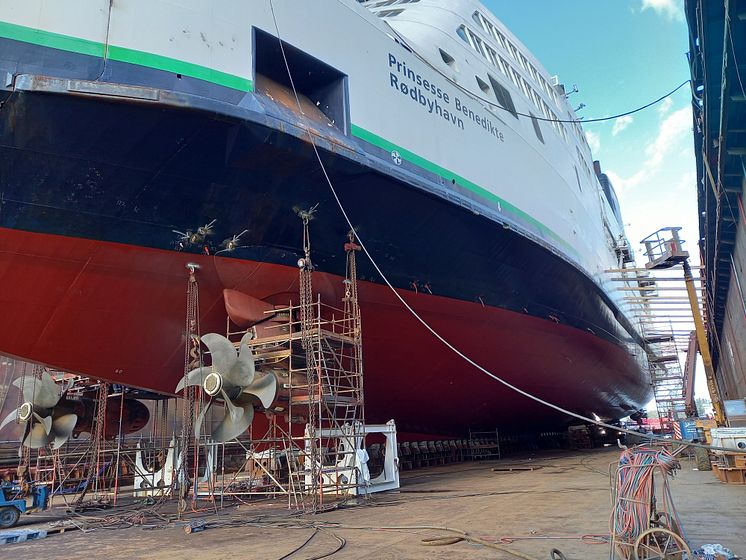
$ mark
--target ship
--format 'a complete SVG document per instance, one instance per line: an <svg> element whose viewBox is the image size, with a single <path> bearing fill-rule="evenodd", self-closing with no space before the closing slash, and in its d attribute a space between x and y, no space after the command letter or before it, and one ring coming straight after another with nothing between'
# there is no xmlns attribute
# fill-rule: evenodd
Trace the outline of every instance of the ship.
<svg viewBox="0 0 746 560"><path fill-rule="evenodd" d="M314 266L314 287L325 301L339 301L344 293L345 245L352 227L399 296L442 337L493 374L538 397L585 416L612 421L639 412L652 397L646 370L645 342L609 272L632 260L613 186L596 161L563 87L497 17L476 0L355 0L147 1L72 0L62 3L28 0L0 2L0 354L76 374L171 396L184 373L185 293L190 265L198 278L201 331L226 331L226 292L278 306L298 297L298 259L303 257L301 210L315 209L309 226ZM383 422L393 418L402 432L455 435L471 428L536 429L566 425L570 418L511 391L464 361L429 332L399 300L365 255L358 260L359 296L363 327L366 421Z"/></svg>

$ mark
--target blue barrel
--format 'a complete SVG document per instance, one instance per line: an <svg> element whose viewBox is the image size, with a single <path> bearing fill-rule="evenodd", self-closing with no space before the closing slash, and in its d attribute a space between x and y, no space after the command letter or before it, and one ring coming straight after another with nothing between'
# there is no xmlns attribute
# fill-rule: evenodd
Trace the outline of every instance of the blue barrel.
<svg viewBox="0 0 746 560"><path fill-rule="evenodd" d="M696 420L692 419L685 420L680 420L679 423L681 429L682 439L685 440L691 441L699 438L697 431L696 424Z"/></svg>

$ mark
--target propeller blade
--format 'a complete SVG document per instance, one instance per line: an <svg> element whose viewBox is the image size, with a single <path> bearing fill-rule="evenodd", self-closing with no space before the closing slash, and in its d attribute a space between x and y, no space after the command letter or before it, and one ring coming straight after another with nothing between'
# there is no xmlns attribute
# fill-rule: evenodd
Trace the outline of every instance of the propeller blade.
<svg viewBox="0 0 746 560"><path fill-rule="evenodd" d="M9 414L3 419L2 423L0 423L0 431L8 424L18 419L19 413L18 414L18 409L16 408Z"/></svg>
<svg viewBox="0 0 746 560"><path fill-rule="evenodd" d="M24 424L22 434L20 440L21 444L19 446L18 451L18 455L19 459L23 458L23 451L24 443L23 443L26 439L28 434L30 433L31 427L29 422Z"/></svg>
<svg viewBox="0 0 746 560"><path fill-rule="evenodd" d="M71 413L69 414L64 414L53 420L52 425L52 430L51 434L54 439L53 440L52 449L59 449L70 437L72 435L78 419L77 415Z"/></svg>
<svg viewBox="0 0 746 560"><path fill-rule="evenodd" d="M248 404L242 407L239 407L240 413L237 419L234 420L231 414L227 413L222 421L213 431L211 435L212 439L217 442L224 442L232 440L242 434L250 426L253 419L254 413L253 405Z"/></svg>
<svg viewBox="0 0 746 560"><path fill-rule="evenodd" d="M213 400L209 400L203 408L198 416L194 429L195 433L195 438L199 439L202 431L202 427L207 413L212 405Z"/></svg>
<svg viewBox="0 0 746 560"><path fill-rule="evenodd" d="M232 343L224 336L214 333L209 333L200 338L207 347L211 356L213 369L225 376L231 369L234 365L237 359L236 351Z"/></svg>
<svg viewBox="0 0 746 560"><path fill-rule="evenodd" d="M59 387L50 374L46 372L42 372L41 378L36 383L33 388L34 392L33 398L31 401L34 407L50 409L54 407L60 400Z"/></svg>
<svg viewBox="0 0 746 560"><path fill-rule="evenodd" d="M65 384L65 385L63 389L62 394L66 394L74 385L75 382L74 379L69 379Z"/></svg>
<svg viewBox="0 0 746 560"><path fill-rule="evenodd" d="M39 380L32 376L27 375L19 377L13 380L12 384L19 389L22 389L23 400L26 402L33 402L34 390L34 386Z"/></svg>
<svg viewBox="0 0 746 560"><path fill-rule="evenodd" d="M221 394L225 403L225 406L229 413L232 419L235 421L241 416L242 412L241 408L240 408L233 404L233 403L226 392L225 389L221 389Z"/></svg>
<svg viewBox="0 0 746 560"><path fill-rule="evenodd" d="M236 386L245 387L249 385L253 382L255 375L255 368L254 357L251 349L248 344L254 334L247 332L242 338L239 345L239 352L238 357L232 368L228 371L225 377Z"/></svg>
<svg viewBox="0 0 746 560"><path fill-rule="evenodd" d="M53 408L60 399L59 391L57 384L54 380L47 372L43 372L41 378L36 378L32 376L23 376L14 380L12 384L18 388L23 387L23 397L26 402L31 402L36 408Z"/></svg>
<svg viewBox="0 0 746 560"><path fill-rule="evenodd" d="M277 381L276 376L270 373L258 379L257 379L250 385L244 388L243 395L247 394L252 395L258 398L264 408L269 408L277 395Z"/></svg>
<svg viewBox="0 0 746 560"><path fill-rule="evenodd" d="M37 422L32 428L29 434L23 441L23 445L32 449L37 449L46 446L52 438L45 432L45 428L43 424Z"/></svg>
<svg viewBox="0 0 746 560"><path fill-rule="evenodd" d="M45 434L49 435L52 429L52 416L42 417L37 413L33 411L33 417L40 423L44 426Z"/></svg>
<svg viewBox="0 0 746 560"><path fill-rule="evenodd" d="M208 366L203 366L190 371L179 382L176 387L175 392L179 392L189 386L201 386L205 378L212 370L212 368Z"/></svg>

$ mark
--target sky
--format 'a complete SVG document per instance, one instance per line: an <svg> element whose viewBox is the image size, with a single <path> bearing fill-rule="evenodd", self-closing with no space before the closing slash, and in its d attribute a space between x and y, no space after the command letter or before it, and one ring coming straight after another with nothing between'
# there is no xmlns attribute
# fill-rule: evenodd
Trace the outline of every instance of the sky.
<svg viewBox="0 0 746 560"><path fill-rule="evenodd" d="M519 2L504 0L481 0L530 49L552 76L556 74L569 92L576 84L579 91L568 97L574 108L586 104L577 114L586 118L609 117L640 107L666 94L690 77L686 54L689 49L687 27L683 11L683 0L523 0ZM691 98L689 86L685 86L659 104L629 116L583 126L594 155L613 183L619 199L627 234L641 266L646 261L639 242L650 233L667 226L682 226L681 236L695 263L699 263L695 160L693 150ZM695 390L697 396L708 397L700 362Z"/></svg>

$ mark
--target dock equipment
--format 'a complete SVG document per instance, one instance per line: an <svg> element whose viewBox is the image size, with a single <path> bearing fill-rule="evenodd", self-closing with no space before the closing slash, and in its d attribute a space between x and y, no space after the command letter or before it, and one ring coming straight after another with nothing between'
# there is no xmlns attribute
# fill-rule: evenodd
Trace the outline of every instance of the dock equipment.
<svg viewBox="0 0 746 560"><path fill-rule="evenodd" d="M682 526L675 508L668 481L681 466L673 453L662 447L639 446L622 452L612 484L612 497L613 509L610 522L612 556L614 560L683 560L691 557L691 551L685 539Z"/></svg>
<svg viewBox="0 0 746 560"><path fill-rule="evenodd" d="M624 297L640 327L646 343L650 379L663 431L673 432L675 423L696 414L693 391L697 351L702 356L707 384L718 425L724 425L725 419L722 401L716 380L703 317L703 304L706 285L701 266L693 267L689 264L689 252L683 249L684 242L679 235L680 227L663 227L642 240L648 261L643 268L626 267L625 263L620 263L620 268L605 271L614 275L609 280L620 283L618 290L630 293ZM687 351L687 358L682 369L680 355ZM701 274L696 277L692 274L692 267Z"/></svg>
<svg viewBox="0 0 746 560"><path fill-rule="evenodd" d="M0 529L6 529L15 526L22 514L28 514L34 512L46 510L48 506L49 498L49 488L45 485L29 485L22 482L5 482L0 485ZM33 500L29 506L27 497Z"/></svg>
<svg viewBox="0 0 746 560"><path fill-rule="evenodd" d="M725 425L725 416L719 390L717 384L708 342L691 268L688 261L689 253L683 250L683 243L679 237L680 227L668 227L660 229L649 236L642 241L646 248L647 261L646 268L651 270L662 269L670 269L680 264L683 270L683 276L691 311L698 348L702 359L709 391L714 412L715 419L719 425ZM685 400L686 389L681 396ZM690 380L684 379L684 384Z"/></svg>

